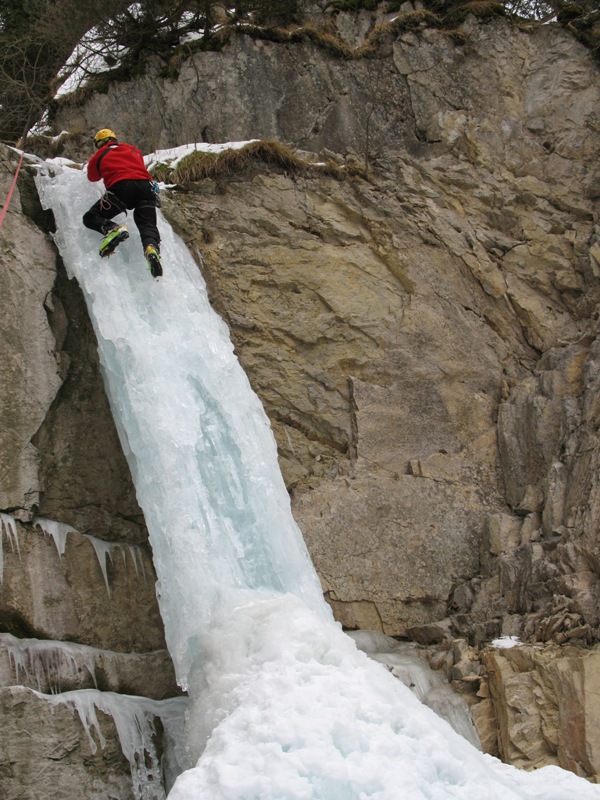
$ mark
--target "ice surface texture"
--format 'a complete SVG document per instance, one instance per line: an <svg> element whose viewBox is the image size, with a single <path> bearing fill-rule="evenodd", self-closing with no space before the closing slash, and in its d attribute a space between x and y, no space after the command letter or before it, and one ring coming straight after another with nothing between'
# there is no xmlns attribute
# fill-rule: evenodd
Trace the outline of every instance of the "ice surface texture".
<svg viewBox="0 0 600 800"><path fill-rule="evenodd" d="M70 277L76 277L83 291L98 340L101 367L114 417L149 530L158 581L157 591L168 643L180 684L187 689L189 669L198 657L198 635L212 626L215 612L245 602L247 591L293 592L325 619L328 615L304 542L291 514L289 499L277 462L275 441L266 415L235 356L227 327L211 308L200 272L185 246L160 216L164 278L154 282L145 265L141 244L131 218L125 219L132 235L108 261L98 258L99 236L83 227L80 214L98 197L98 188L88 183L82 171L53 165L53 180L38 179L42 202L54 210L58 231L56 239Z"/></svg>

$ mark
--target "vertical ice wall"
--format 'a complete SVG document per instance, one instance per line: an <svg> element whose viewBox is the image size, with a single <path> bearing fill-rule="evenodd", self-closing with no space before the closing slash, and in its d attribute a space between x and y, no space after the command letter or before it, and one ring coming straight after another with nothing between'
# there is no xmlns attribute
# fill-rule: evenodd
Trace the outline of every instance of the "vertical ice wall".
<svg viewBox="0 0 600 800"><path fill-rule="evenodd" d="M169 647L180 684L187 689L189 668L199 655L199 637L215 623L215 617L242 603L247 592L294 593L325 619L330 617L301 535L291 515L289 500L277 462L275 441L266 416L234 354L227 327L211 308L202 277L182 241L160 220L165 278L153 281L144 263L141 245L131 218L126 219L132 237L108 260L98 258L99 235L82 227L81 213L98 198L99 190L80 170L48 161L36 181L43 205L54 211L58 231L56 238L69 275L76 277L83 291L97 337L101 367L114 416L148 526L158 578L157 589Z"/></svg>

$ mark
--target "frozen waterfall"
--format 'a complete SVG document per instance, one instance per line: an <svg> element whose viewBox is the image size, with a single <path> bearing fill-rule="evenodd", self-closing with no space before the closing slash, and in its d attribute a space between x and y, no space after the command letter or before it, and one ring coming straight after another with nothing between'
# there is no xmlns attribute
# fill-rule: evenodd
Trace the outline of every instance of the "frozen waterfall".
<svg viewBox="0 0 600 800"><path fill-rule="evenodd" d="M278 466L274 438L264 412L234 354L226 326L211 309L200 273L184 245L160 217L164 278L154 282L148 273L134 226L129 224L131 237L108 262L98 258L99 236L81 226L81 214L99 195L76 166L56 161L41 163L37 183L44 207L53 209L58 228L56 239L67 269L82 288L97 337L101 366L115 420L148 527L158 579L157 593L178 680L192 698L185 736L190 768L180 775L169 795L170 800L386 800L512 800L530 798L549 800L600 800L600 788L553 766L528 775L481 753L424 705L380 664L366 657L333 621L299 531L291 515L288 496Z"/></svg>

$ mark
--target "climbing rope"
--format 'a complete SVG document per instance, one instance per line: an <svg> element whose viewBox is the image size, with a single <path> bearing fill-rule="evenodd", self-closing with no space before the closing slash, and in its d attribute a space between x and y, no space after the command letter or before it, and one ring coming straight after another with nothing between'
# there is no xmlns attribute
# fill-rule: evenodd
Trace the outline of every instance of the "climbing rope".
<svg viewBox="0 0 600 800"><path fill-rule="evenodd" d="M2 209L0 213L0 228L3 222L15 187L16 183L23 159L24 151L22 151L17 168L7 195L6 200Z"/></svg>

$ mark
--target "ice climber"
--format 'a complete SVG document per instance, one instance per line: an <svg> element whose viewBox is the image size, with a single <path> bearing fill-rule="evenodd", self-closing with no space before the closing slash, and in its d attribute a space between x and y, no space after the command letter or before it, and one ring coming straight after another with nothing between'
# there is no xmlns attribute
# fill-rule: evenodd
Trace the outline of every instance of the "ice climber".
<svg viewBox="0 0 600 800"><path fill-rule="evenodd" d="M115 133L109 129L100 129L94 137L95 153L89 160L87 170L88 179L93 182L103 180L106 192L83 216L83 225L104 235L99 252L101 257L109 257L121 242L129 237L127 226L113 222L113 217L133 208L133 219L140 233L145 257L152 276L157 277L162 275L160 255L160 237L156 221L156 209L159 204L154 182L144 163L142 152L133 145L119 142Z"/></svg>

